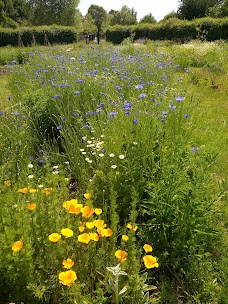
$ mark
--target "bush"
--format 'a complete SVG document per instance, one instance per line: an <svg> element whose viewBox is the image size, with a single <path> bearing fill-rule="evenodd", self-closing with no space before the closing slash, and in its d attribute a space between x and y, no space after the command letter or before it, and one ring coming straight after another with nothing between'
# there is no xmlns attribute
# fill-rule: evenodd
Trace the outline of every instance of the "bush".
<svg viewBox="0 0 228 304"><path fill-rule="evenodd" d="M199 38L204 40L213 41L211 40L228 39L228 18L219 19L207 18L199 19L191 21L176 19L178 18L172 18L158 24L137 24L139 25L125 27L121 26L110 27L106 33L107 40L116 43L121 43L123 39L129 37L131 33L135 33L135 40L142 38L145 38L153 40L180 40L182 41Z"/></svg>
<svg viewBox="0 0 228 304"><path fill-rule="evenodd" d="M76 29L72 27L61 26L57 26L53 25L55 26L50 26L32 27L16 29L0 29L0 47L9 45L16 46L21 46L23 45L28 46L37 43L41 45L45 45L49 43L52 44L57 44L72 43L77 41L77 34Z"/></svg>

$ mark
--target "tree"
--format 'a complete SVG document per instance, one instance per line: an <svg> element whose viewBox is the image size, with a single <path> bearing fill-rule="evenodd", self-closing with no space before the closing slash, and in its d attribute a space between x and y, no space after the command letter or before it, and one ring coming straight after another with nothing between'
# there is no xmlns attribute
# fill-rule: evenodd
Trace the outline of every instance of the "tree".
<svg viewBox="0 0 228 304"><path fill-rule="evenodd" d="M178 17L180 17L182 19L186 19L191 20L195 18L201 18L206 16L210 7L212 7L222 1L220 0L180 0L180 3L178 9Z"/></svg>
<svg viewBox="0 0 228 304"><path fill-rule="evenodd" d="M142 18L139 23L154 23L152 24L156 23L156 20L152 14L151 13L147 15Z"/></svg>
<svg viewBox="0 0 228 304"><path fill-rule="evenodd" d="M135 12L133 8L130 8L125 5L123 5L120 11L118 11L114 12L113 17L110 24L113 25L119 24L120 25L129 25L136 24L137 22L137 12Z"/></svg>
<svg viewBox="0 0 228 304"><path fill-rule="evenodd" d="M97 32L98 30L98 29L95 23L93 18L92 17L88 12L84 18L83 25L83 29L85 34L92 34Z"/></svg>
<svg viewBox="0 0 228 304"><path fill-rule="evenodd" d="M172 18L178 18L178 16L177 12L173 11L165 15L163 19L160 21L162 22Z"/></svg>
<svg viewBox="0 0 228 304"><path fill-rule="evenodd" d="M95 25L96 25L99 32L101 31L102 24L104 20L106 17L107 13L104 9L103 7L96 5L91 5L88 10L88 14L90 14L90 15L94 21Z"/></svg>
<svg viewBox="0 0 228 304"><path fill-rule="evenodd" d="M53 24L70 25L74 25L75 19L75 15L77 7L79 3L79 0L28 0L28 2L30 6L33 13L33 23L36 25L49 25Z"/></svg>
<svg viewBox="0 0 228 304"><path fill-rule="evenodd" d="M28 9L27 4L25 0L0 0L0 25L4 27L9 27L13 26L14 27L21 23L26 19L28 18Z"/></svg>
<svg viewBox="0 0 228 304"><path fill-rule="evenodd" d="M217 18L220 17L228 17L228 0L224 0L210 8L209 7L208 14L209 16Z"/></svg>

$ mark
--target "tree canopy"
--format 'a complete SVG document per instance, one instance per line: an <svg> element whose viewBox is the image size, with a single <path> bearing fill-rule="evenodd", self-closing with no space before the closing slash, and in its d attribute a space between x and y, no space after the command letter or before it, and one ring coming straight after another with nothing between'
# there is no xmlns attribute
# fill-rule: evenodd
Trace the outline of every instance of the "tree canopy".
<svg viewBox="0 0 228 304"><path fill-rule="evenodd" d="M205 17L208 13L210 8L222 2L221 0L180 0L180 4L178 10L178 17L182 19L192 20L192 19Z"/></svg>
<svg viewBox="0 0 228 304"><path fill-rule="evenodd" d="M70 25L74 25L75 19L76 10L79 3L79 0L28 0L32 14L32 22L36 25L48 25L53 24Z"/></svg>
<svg viewBox="0 0 228 304"><path fill-rule="evenodd" d="M103 7L96 5L91 5L88 10L88 14L90 14L90 15L94 21L95 25L96 25L99 32L101 31L102 24L104 21L106 17L107 13L104 9Z"/></svg>
<svg viewBox="0 0 228 304"><path fill-rule="evenodd" d="M125 5L123 5L120 11L113 11L113 16L111 20L110 25L114 25L118 24L123 25L129 25L136 24L137 22L137 12L133 9L135 8L130 8Z"/></svg>
<svg viewBox="0 0 228 304"><path fill-rule="evenodd" d="M156 20L152 14L151 13L147 15L142 18L139 23L156 23Z"/></svg>

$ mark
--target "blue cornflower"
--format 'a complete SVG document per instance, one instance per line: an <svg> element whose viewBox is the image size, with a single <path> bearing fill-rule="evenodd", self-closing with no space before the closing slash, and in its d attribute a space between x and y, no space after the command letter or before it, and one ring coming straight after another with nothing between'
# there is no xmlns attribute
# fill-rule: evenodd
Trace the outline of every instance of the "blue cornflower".
<svg viewBox="0 0 228 304"><path fill-rule="evenodd" d="M182 102L184 100L184 96L177 96L176 99L177 102Z"/></svg>
<svg viewBox="0 0 228 304"><path fill-rule="evenodd" d="M115 116L116 114L116 112L112 111L114 112L110 112L109 115L110 116Z"/></svg>
<svg viewBox="0 0 228 304"><path fill-rule="evenodd" d="M75 117L78 117L80 115L77 113L73 113L74 118Z"/></svg>
<svg viewBox="0 0 228 304"><path fill-rule="evenodd" d="M184 118L189 118L189 114L184 114Z"/></svg>
<svg viewBox="0 0 228 304"><path fill-rule="evenodd" d="M192 146L191 148L192 152L193 152L197 153L200 149L201 148Z"/></svg>
<svg viewBox="0 0 228 304"><path fill-rule="evenodd" d="M74 93L75 95L79 95L80 93L80 91L75 91Z"/></svg>
<svg viewBox="0 0 228 304"><path fill-rule="evenodd" d="M139 98L145 98L146 96L146 94L145 93L141 93L139 96Z"/></svg>
<svg viewBox="0 0 228 304"><path fill-rule="evenodd" d="M133 122L134 124L138 124L138 120L136 119L134 119Z"/></svg>
<svg viewBox="0 0 228 304"><path fill-rule="evenodd" d="M58 99L60 96L60 94L57 94L53 97L56 99Z"/></svg>
<svg viewBox="0 0 228 304"><path fill-rule="evenodd" d="M61 130L63 127L64 126L61 125L57 126L57 130Z"/></svg>
<svg viewBox="0 0 228 304"><path fill-rule="evenodd" d="M136 85L135 88L139 90L143 89L143 85Z"/></svg>

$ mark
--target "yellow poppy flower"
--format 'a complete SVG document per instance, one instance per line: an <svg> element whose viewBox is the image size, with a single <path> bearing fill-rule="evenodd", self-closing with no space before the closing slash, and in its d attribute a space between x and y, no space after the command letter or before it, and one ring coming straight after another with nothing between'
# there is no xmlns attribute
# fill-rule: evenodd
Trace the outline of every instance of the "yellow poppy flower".
<svg viewBox="0 0 228 304"><path fill-rule="evenodd" d="M84 218L88 218L94 213L94 209L89 207L90 206L86 206L81 209L82 215Z"/></svg>
<svg viewBox="0 0 228 304"><path fill-rule="evenodd" d="M44 188L42 192L43 193L47 195L50 195L53 190L52 188Z"/></svg>
<svg viewBox="0 0 228 304"><path fill-rule="evenodd" d="M150 269L156 267L160 266L159 265L157 262L157 261L156 257L154 257L150 255L147 255L143 257L144 265L145 263L146 268Z"/></svg>
<svg viewBox="0 0 228 304"><path fill-rule="evenodd" d="M92 196L92 194L88 192L89 193L85 193L84 196L86 199L90 200Z"/></svg>
<svg viewBox="0 0 228 304"><path fill-rule="evenodd" d="M19 241L17 241L12 244L12 249L14 252L18 252L22 249L23 245L23 242Z"/></svg>
<svg viewBox="0 0 228 304"><path fill-rule="evenodd" d="M135 231L139 228L138 227L137 225L133 225L129 223L128 225L127 223L127 228L133 231Z"/></svg>
<svg viewBox="0 0 228 304"><path fill-rule="evenodd" d="M78 229L81 233L82 232L85 230L85 227L83 226L79 226Z"/></svg>
<svg viewBox="0 0 228 304"><path fill-rule="evenodd" d="M99 215L103 212L101 208L95 208L95 214L98 215Z"/></svg>
<svg viewBox="0 0 228 304"><path fill-rule="evenodd" d="M94 222L86 222L86 226L89 230L90 229L94 228Z"/></svg>
<svg viewBox="0 0 228 304"><path fill-rule="evenodd" d="M124 241L128 241L129 239L130 238L126 235L122 235L122 240Z"/></svg>
<svg viewBox="0 0 228 304"><path fill-rule="evenodd" d="M30 190L29 188L29 193L33 194L39 191L36 189L31 188Z"/></svg>
<svg viewBox="0 0 228 304"><path fill-rule="evenodd" d="M73 199L69 201L65 201L63 204L63 207L67 210L68 210L69 213L78 215L80 213L83 206L82 204L78 204L78 200L77 199Z"/></svg>
<svg viewBox="0 0 228 304"><path fill-rule="evenodd" d="M153 247L148 244L146 244L143 246L143 250L144 249L146 253L151 252L152 252L153 249L151 248Z"/></svg>
<svg viewBox="0 0 228 304"><path fill-rule="evenodd" d="M11 186L11 184L10 180L5 180L4 182L4 186L5 185L9 187Z"/></svg>
<svg viewBox="0 0 228 304"><path fill-rule="evenodd" d="M73 231L71 229L67 228L63 228L61 231L61 234L66 238L68 238L73 236Z"/></svg>
<svg viewBox="0 0 228 304"><path fill-rule="evenodd" d="M115 253L115 255L118 260L118 261L122 263L122 262L126 261L127 253L126 251L121 250L117 250Z"/></svg>
<svg viewBox="0 0 228 304"><path fill-rule="evenodd" d="M65 260L63 260L62 264L64 268L69 269L74 265L74 262L69 258Z"/></svg>
<svg viewBox="0 0 228 304"><path fill-rule="evenodd" d="M36 208L36 203L28 203L27 206L28 209L32 211L33 210Z"/></svg>
<svg viewBox="0 0 228 304"><path fill-rule="evenodd" d="M57 233L53 233L48 236L49 241L56 243L61 239L61 235Z"/></svg>
<svg viewBox="0 0 228 304"><path fill-rule="evenodd" d="M84 233L78 236L78 241L82 243L88 244L91 239L89 234L88 233Z"/></svg>
<svg viewBox="0 0 228 304"><path fill-rule="evenodd" d="M89 233L90 239L94 241L98 241L99 239L99 235L98 234L94 232L95 233Z"/></svg>
<svg viewBox="0 0 228 304"><path fill-rule="evenodd" d="M59 273L59 282L64 285L69 286L77 279L76 273L72 270L67 270L69 271Z"/></svg>
<svg viewBox="0 0 228 304"><path fill-rule="evenodd" d="M106 224L104 224L104 220L96 220L94 221L94 225L96 228L100 228L101 229L106 227Z"/></svg>

